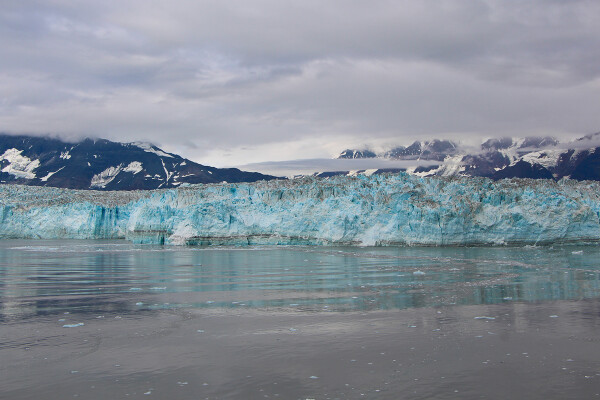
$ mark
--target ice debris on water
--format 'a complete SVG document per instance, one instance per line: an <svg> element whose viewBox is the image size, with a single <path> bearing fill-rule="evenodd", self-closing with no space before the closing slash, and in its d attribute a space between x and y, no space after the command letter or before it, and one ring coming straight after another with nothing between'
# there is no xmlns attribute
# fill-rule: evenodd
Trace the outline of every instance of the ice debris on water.
<svg viewBox="0 0 600 400"><path fill-rule="evenodd" d="M363 245L389 244L428 245L501 244L532 244L536 242L600 241L600 182L589 182L510 179L497 181L468 177L441 177L423 178L400 173L396 174L347 177L343 176L320 179L315 177L247 183L202 185L156 191L102 192L14 185L0 185L0 238L83 239L126 238L136 243L173 244L296 244L340 244L355 243Z"/></svg>
<svg viewBox="0 0 600 400"><path fill-rule="evenodd" d="M495 317L485 316L477 316L475 317L474 318L474 319L479 320L495 320Z"/></svg>
<svg viewBox="0 0 600 400"><path fill-rule="evenodd" d="M577 251L572 251L572 254L576 255L580 255L583 254L583 251L581 250Z"/></svg>
<svg viewBox="0 0 600 400"><path fill-rule="evenodd" d="M425 272L418 270L416 271L415 272L414 270L413 275L425 275Z"/></svg>
<svg viewBox="0 0 600 400"><path fill-rule="evenodd" d="M199 333L203 333L206 331L199 329L195 332Z"/></svg>
<svg viewBox="0 0 600 400"><path fill-rule="evenodd" d="M308 377L311 379L320 379L318 377L313 375L313 376Z"/></svg>
<svg viewBox="0 0 600 400"><path fill-rule="evenodd" d="M81 322L79 323L71 324L67 324L63 325L63 328L72 328L82 326L86 325L85 324Z"/></svg>

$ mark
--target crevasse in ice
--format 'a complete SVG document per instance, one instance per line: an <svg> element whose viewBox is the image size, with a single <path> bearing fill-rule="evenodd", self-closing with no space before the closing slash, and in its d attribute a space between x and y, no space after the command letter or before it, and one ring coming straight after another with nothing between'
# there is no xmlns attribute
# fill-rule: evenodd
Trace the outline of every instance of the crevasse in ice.
<svg viewBox="0 0 600 400"><path fill-rule="evenodd" d="M102 192L8 185L0 185L0 238L125 238L138 243L191 244L274 244L437 245L498 244L526 244L600 240L600 182L586 182L513 179L498 181L476 178L422 178L404 174L349 177L343 176L325 179L311 178L238 184L200 185L168 190L121 192Z"/></svg>

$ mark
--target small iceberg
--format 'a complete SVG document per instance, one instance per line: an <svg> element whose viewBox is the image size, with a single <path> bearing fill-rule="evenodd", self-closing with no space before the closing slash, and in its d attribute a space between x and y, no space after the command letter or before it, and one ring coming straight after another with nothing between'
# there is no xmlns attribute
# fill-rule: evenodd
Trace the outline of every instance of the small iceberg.
<svg viewBox="0 0 600 400"><path fill-rule="evenodd" d="M84 326L85 324L81 322L79 323L71 324L67 324L63 325L63 328L73 328L81 326Z"/></svg>

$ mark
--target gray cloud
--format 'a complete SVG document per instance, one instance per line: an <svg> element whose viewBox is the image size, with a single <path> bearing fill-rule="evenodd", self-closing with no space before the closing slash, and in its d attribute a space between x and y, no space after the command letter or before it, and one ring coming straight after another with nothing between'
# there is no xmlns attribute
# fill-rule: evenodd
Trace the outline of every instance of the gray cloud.
<svg viewBox="0 0 600 400"><path fill-rule="evenodd" d="M600 3L593 1L444 0L435 2L414 0L360 2L336 0L326 2L259 0L233 2L188 0L179 2L130 0L76 3L64 0L42 1L24 0L2 5L0 15L0 130L18 133L54 133L72 137L91 135L125 141L148 140L206 164L233 165L271 160L326 157L352 145L406 143L418 138L449 137L469 142L491 136L546 134L569 137L599 130L600 84Z"/></svg>

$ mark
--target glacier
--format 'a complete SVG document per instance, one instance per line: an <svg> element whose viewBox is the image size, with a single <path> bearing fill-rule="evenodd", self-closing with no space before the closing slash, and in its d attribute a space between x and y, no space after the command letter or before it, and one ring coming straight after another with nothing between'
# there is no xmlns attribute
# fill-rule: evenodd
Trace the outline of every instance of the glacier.
<svg viewBox="0 0 600 400"><path fill-rule="evenodd" d="M284 181L264 181L249 183L199 185L151 191L96 191L13 185L0 185L0 238L81 239L127 239L136 243L186 245L314 244L379 246L388 245L496 245L600 242L600 183L587 181L510 179L495 181L485 178L461 177L421 177L400 173L395 174L344 176L325 178L308 177Z"/></svg>

